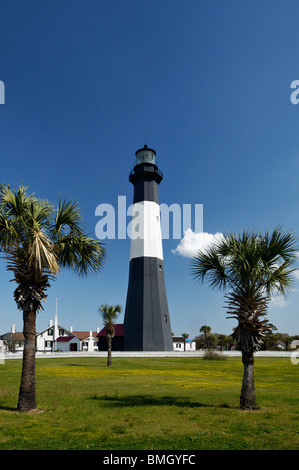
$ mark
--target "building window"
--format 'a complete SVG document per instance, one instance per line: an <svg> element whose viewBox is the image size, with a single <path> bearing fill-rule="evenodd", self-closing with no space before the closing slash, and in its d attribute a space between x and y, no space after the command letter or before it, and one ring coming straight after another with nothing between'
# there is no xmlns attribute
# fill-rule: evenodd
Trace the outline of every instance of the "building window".
<svg viewBox="0 0 299 470"><path fill-rule="evenodd" d="M64 330L63 329L59 329L59 336L64 336Z"/></svg>
<svg viewBox="0 0 299 470"><path fill-rule="evenodd" d="M48 334L49 336L53 336L53 329L49 329L48 332Z"/></svg>
<svg viewBox="0 0 299 470"><path fill-rule="evenodd" d="M52 341L46 340L45 343L45 348L51 348L52 346Z"/></svg>

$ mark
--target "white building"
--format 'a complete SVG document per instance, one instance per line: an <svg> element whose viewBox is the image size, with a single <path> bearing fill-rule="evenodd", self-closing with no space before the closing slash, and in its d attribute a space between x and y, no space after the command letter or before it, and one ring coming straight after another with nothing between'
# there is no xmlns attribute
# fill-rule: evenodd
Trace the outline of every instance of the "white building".
<svg viewBox="0 0 299 470"><path fill-rule="evenodd" d="M57 338L55 342L55 348L56 352L58 350L62 352L76 351L80 351L81 341L74 335L67 336L65 335Z"/></svg>
<svg viewBox="0 0 299 470"><path fill-rule="evenodd" d="M97 335L99 332L99 327L97 327L97 331L96 332L90 331L89 332L83 331L74 331L73 333L81 342L81 350L83 351L87 351L91 352L98 351L98 340Z"/></svg>
<svg viewBox="0 0 299 470"><path fill-rule="evenodd" d="M98 339L96 336L99 331L99 326L96 331L73 331L73 326L68 329L58 324L58 318L57 314L54 318L54 324L51 319L48 328L36 334L36 350L45 352L58 351L92 351L90 352L98 351Z"/></svg>
<svg viewBox="0 0 299 470"><path fill-rule="evenodd" d="M196 342L191 340L186 339L186 340L181 336L173 336L173 347L174 351L179 351L177 352L186 351L195 351L196 349Z"/></svg>
<svg viewBox="0 0 299 470"><path fill-rule="evenodd" d="M54 318L54 324L52 319L50 320L49 327L44 330L36 334L36 351L54 351L57 349L56 345L56 341L59 337L64 336L72 336L73 334L71 330L67 330L63 327L58 324L58 317L57 314Z"/></svg>
<svg viewBox="0 0 299 470"><path fill-rule="evenodd" d="M11 332L6 333L2 335L1 336L0 338L2 342L2 349L6 348L7 352L8 351L14 352L23 351L24 345L24 336L22 332L16 332L16 326L13 324L11 328Z"/></svg>

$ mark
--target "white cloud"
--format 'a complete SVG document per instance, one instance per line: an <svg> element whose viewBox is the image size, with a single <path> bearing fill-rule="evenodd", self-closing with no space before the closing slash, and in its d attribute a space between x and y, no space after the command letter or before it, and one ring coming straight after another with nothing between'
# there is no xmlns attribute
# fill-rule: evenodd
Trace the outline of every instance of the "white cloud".
<svg viewBox="0 0 299 470"><path fill-rule="evenodd" d="M176 249L172 250L172 253L176 253L184 257L192 257L196 254L198 250L205 251L212 244L218 241L223 237L223 233L210 234L206 232L201 232L197 233L192 231L191 229L188 229L184 232L184 236L176 248Z"/></svg>
<svg viewBox="0 0 299 470"><path fill-rule="evenodd" d="M286 298L282 295L278 295L274 297L272 297L271 301L275 306L282 307L286 306L288 302L287 302Z"/></svg>

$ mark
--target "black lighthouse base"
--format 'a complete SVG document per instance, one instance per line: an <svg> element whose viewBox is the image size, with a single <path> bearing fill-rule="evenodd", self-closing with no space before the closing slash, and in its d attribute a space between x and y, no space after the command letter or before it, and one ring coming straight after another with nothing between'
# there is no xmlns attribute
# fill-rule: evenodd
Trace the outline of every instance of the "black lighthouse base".
<svg viewBox="0 0 299 470"><path fill-rule="evenodd" d="M151 257L140 257L131 259L130 264L129 282L125 315L124 322L124 351L173 351L173 343L165 286L163 260Z"/></svg>

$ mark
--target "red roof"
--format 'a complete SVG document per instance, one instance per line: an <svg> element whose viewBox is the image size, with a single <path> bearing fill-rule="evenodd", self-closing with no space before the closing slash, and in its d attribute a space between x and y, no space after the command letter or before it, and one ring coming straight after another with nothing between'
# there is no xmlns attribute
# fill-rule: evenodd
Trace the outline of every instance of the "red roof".
<svg viewBox="0 0 299 470"><path fill-rule="evenodd" d="M24 341L24 334L21 332L16 332L12 334L12 337L14 341Z"/></svg>
<svg viewBox="0 0 299 470"><path fill-rule="evenodd" d="M82 340L86 338L90 337L90 331L73 331L73 333L78 339ZM97 332L92 332L92 337L96 338L95 337L97 336Z"/></svg>
<svg viewBox="0 0 299 470"><path fill-rule="evenodd" d="M115 336L124 336L123 324L116 324L114 325L115 331ZM104 337L106 336L106 332L105 327L97 334L97 337Z"/></svg>
<svg viewBox="0 0 299 470"><path fill-rule="evenodd" d="M75 336L73 335L71 336L61 336L56 339L57 342L68 342L74 338Z"/></svg>

